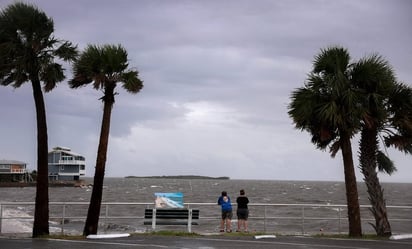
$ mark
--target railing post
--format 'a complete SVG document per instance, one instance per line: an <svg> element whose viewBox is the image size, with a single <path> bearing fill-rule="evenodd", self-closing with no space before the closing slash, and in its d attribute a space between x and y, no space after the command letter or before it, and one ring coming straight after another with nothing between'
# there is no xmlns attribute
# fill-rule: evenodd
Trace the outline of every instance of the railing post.
<svg viewBox="0 0 412 249"><path fill-rule="evenodd" d="M106 222L105 230L106 232L108 225L107 226L108 223L108 208L109 208L107 203L106 202L105 209L105 224Z"/></svg>
<svg viewBox="0 0 412 249"><path fill-rule="evenodd" d="M338 232L340 235L341 231L341 209L342 208L338 207Z"/></svg>
<svg viewBox="0 0 412 249"><path fill-rule="evenodd" d="M64 235L64 231L65 217L65 206L66 206L64 202L63 204L62 216L61 227L61 234Z"/></svg>
<svg viewBox="0 0 412 249"><path fill-rule="evenodd" d="M302 235L306 234L305 233L304 224L305 226L305 208L306 207L302 206Z"/></svg>
<svg viewBox="0 0 412 249"><path fill-rule="evenodd" d="M152 209L152 230L155 231L156 227L156 209L154 209L156 208Z"/></svg>
<svg viewBox="0 0 412 249"><path fill-rule="evenodd" d="M2 232L2 226L3 212L3 206L0 202L0 235Z"/></svg>
<svg viewBox="0 0 412 249"><path fill-rule="evenodd" d="M266 224L267 211L267 207L265 204L264 209L264 231L265 233L267 229Z"/></svg>
<svg viewBox="0 0 412 249"><path fill-rule="evenodd" d="M189 209L188 212L189 212L188 215L189 215L188 218L188 232L191 233L192 231L192 209Z"/></svg>

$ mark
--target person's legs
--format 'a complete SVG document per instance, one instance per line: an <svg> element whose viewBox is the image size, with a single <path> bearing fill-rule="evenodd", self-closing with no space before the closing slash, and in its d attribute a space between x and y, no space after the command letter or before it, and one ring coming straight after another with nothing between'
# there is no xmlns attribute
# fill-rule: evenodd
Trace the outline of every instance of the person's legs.
<svg viewBox="0 0 412 249"><path fill-rule="evenodd" d="M244 230L246 230L245 225L246 227L245 222L246 218L247 220L247 210L245 209L238 209L237 213L238 217L238 230L239 232L242 231L242 226Z"/></svg>
<svg viewBox="0 0 412 249"><path fill-rule="evenodd" d="M238 219L238 232L242 232L241 231L243 224L243 219L239 218Z"/></svg>
<svg viewBox="0 0 412 249"><path fill-rule="evenodd" d="M248 221L249 211L250 210L246 209L245 216L243 222L243 224L245 232L248 232Z"/></svg>
<svg viewBox="0 0 412 249"><path fill-rule="evenodd" d="M226 232L231 232L231 219L227 218L226 221Z"/></svg>
<svg viewBox="0 0 412 249"><path fill-rule="evenodd" d="M233 214L233 212L232 211L228 211L226 217L226 232L230 232L232 231L231 228L231 221Z"/></svg>
<svg viewBox="0 0 412 249"><path fill-rule="evenodd" d="M221 220L220 228L220 232L224 232L225 228L226 212L222 211Z"/></svg>
<svg viewBox="0 0 412 249"><path fill-rule="evenodd" d="M237 216L238 220L237 225L237 231L238 233L241 229L241 222L240 213L238 209L237 211Z"/></svg>
<svg viewBox="0 0 412 249"><path fill-rule="evenodd" d="M220 224L221 222L220 227L220 232L224 232L224 227L225 229L224 225L225 227L225 219L221 219L221 220Z"/></svg>

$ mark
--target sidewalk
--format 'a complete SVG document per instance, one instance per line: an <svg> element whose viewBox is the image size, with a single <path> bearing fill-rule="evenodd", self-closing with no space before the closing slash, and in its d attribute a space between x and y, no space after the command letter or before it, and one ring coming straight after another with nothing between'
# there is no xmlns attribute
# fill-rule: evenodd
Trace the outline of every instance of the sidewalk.
<svg viewBox="0 0 412 249"><path fill-rule="evenodd" d="M400 240L393 241L389 240L344 239L320 238L292 236L279 236L275 238L271 238L257 239L253 236L221 235L199 236L171 236L149 235L134 235L124 238L72 240L44 239L20 238L0 238L1 249L18 248L45 249L66 248L87 249L98 248L102 249L115 248L117 249L144 248L152 249L163 248L186 249L191 248L229 248L244 249L248 248L261 249L267 249L271 248L284 249L305 248L328 249L395 249L412 248L412 239Z"/></svg>

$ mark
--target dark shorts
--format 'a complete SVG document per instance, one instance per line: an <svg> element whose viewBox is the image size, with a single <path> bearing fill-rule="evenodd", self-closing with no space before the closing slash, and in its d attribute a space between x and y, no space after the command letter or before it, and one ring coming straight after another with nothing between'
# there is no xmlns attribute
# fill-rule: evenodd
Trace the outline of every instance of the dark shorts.
<svg viewBox="0 0 412 249"><path fill-rule="evenodd" d="M232 211L222 211L222 218L223 220L228 219L232 219L233 214Z"/></svg>
<svg viewBox="0 0 412 249"><path fill-rule="evenodd" d="M238 219L246 220L248 219L249 211L249 210L245 208L242 208L237 210L237 215Z"/></svg>

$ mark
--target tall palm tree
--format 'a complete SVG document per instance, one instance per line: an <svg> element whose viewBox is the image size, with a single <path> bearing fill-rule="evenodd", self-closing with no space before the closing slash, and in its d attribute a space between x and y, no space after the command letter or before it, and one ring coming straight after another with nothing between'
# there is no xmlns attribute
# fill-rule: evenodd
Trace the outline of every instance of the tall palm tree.
<svg viewBox="0 0 412 249"><path fill-rule="evenodd" d="M363 174L369 195L369 199L372 207L371 210L375 218L375 222L374 227L378 236L390 236L392 232L388 219L385 201L382 188L379 182L377 171L383 171L389 174L393 173L396 169L393 163L379 148L379 137L384 136L388 142L388 146L395 146L400 150L411 153L410 149L412 146L412 141L411 137L412 133L412 93L411 88L397 82L393 69L387 61L377 54L363 58L354 64L352 72L352 81L353 87L358 89L362 94L361 104L359 106L362 110L362 125L360 145L360 169ZM388 141L393 138L396 138L393 143Z"/></svg>
<svg viewBox="0 0 412 249"><path fill-rule="evenodd" d="M388 106L388 102L392 93L397 85L393 70L387 61L375 53L374 55L363 58L354 64L352 72L352 81L353 87L358 89L362 94L362 99L359 106L363 111L362 118L362 124L360 144L359 166L363 175L369 196L369 200L372 206L371 211L375 218L375 223L374 227L378 236L391 236L391 229L387 213L383 190L380 184L377 172L379 168L385 169L389 174L395 169L393 163L385 154L380 151L379 146L379 132L385 131L388 118L389 118Z"/></svg>
<svg viewBox="0 0 412 249"><path fill-rule="evenodd" d="M90 234L97 234L103 188L104 176L110 127L112 107L115 101L115 88L118 82L123 82L122 87L129 93L137 93L143 88L143 83L138 77L138 72L135 70L128 70L128 65L127 52L122 46L106 45L102 46L88 45L84 52L80 56L79 60L76 61L73 67L74 75L68 84L73 88L77 88L92 83L95 89L104 91L101 99L104 103L100 137L97 155L94 179L94 183L87 216L86 222L83 233L86 236Z"/></svg>
<svg viewBox="0 0 412 249"><path fill-rule="evenodd" d="M308 131L312 136L312 141L319 149L325 149L329 144L332 157L341 149L344 167L345 182L349 224L349 236L358 237L362 235L359 203L356 178L355 174L351 144L351 138L359 129L359 114L357 110L358 94L350 87L350 72L351 68L349 52L345 49L340 47L330 47L321 50L320 54L315 57L313 68L304 87L299 88L292 93L288 114L292 118L296 128Z"/></svg>
<svg viewBox="0 0 412 249"><path fill-rule="evenodd" d="M48 144L47 129L45 105L41 85L42 81L45 92L51 91L57 83L65 79L62 66L54 61L55 57L67 61L71 61L75 59L77 55L77 49L69 42L65 41L61 41L53 37L54 27L53 20L43 12L33 5L21 3L17 2L6 7L0 14L0 85L10 85L16 88L20 87L24 83L30 81L32 86L36 112L37 124L37 178L34 221L33 228L33 237L49 234L48 183Z"/></svg>

